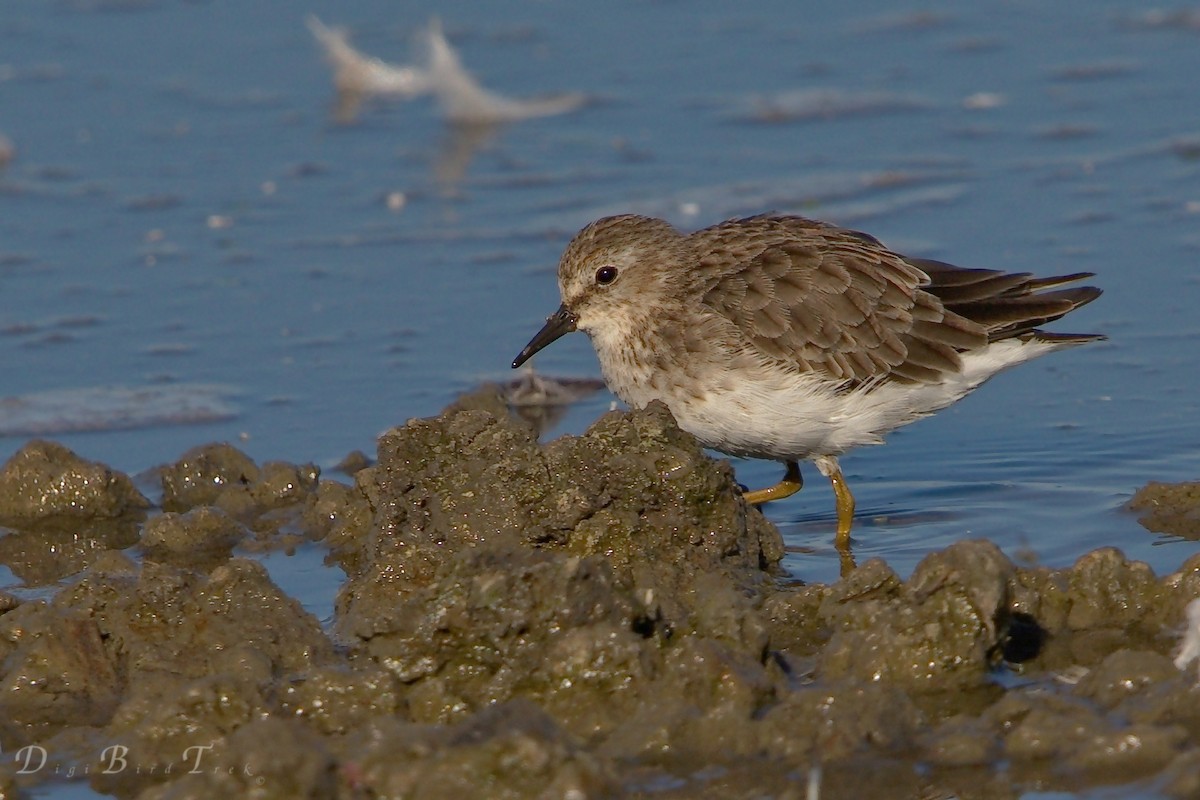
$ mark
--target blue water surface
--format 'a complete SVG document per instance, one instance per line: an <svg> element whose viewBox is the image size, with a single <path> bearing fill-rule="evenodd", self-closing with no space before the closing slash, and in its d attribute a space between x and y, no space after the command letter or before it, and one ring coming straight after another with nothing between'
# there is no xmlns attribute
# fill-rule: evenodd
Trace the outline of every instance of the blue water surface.
<svg viewBox="0 0 1200 800"><path fill-rule="evenodd" d="M1109 341L1057 354L999 377L963 403L842 460L863 517L854 534L859 559L878 555L905 574L926 554L963 537L988 537L1022 560L1063 566L1094 547L1115 546L1167 573L1200 549L1197 543L1149 533L1121 506L1147 480L1185 481L1200 476L1200 415L1196 414L1200 231L1200 32L1187 15L1155 15L1137 1L910 5L899 3L488 3L180 2L176 0L66 0L9 3L0 17L0 131L15 151L0 175L0 359L5 397L100 386L227 386L235 414L220 421L55 435L83 456L137 473L207 441L231 440L253 457L330 465L406 418L433 414L479 381L509 378L508 363L558 301L552 270L570 234L598 215L621 211L652 212L688 228L761 211L798 212L868 230L903 252L977 266L1051 273L1092 270L1106 294L1056 329L1109 334ZM329 24L346 26L362 51L399 64L411 60L410 38L437 12L467 66L492 90L514 96L580 90L592 100L582 111L481 132L453 130L429 100L366 103L352 125L334 121L331 75L302 19L310 10ZM786 566L803 581L836 578L832 492L811 466L805 492L767 509L794 547ZM554 374L599 375L586 337L574 335L538 356L538 369ZM553 435L583 431L612 401L602 394L574 408ZM737 461L741 482L764 486L779 477L776 463ZM0 458L15 452L28 436L0 437Z"/></svg>

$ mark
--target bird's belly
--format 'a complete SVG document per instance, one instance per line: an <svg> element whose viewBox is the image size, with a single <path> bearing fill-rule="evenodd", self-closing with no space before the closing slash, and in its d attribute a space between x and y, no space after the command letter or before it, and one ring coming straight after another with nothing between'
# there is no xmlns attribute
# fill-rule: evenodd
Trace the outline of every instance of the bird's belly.
<svg viewBox="0 0 1200 800"><path fill-rule="evenodd" d="M800 460L820 455L836 455L853 446L880 441L871 421L847 412L844 400L837 396L832 384L819 381L804 381L791 386L777 387L755 382L743 382L726 390L708 392L704 397L668 403L682 428L692 433L707 446L733 455L784 460Z"/></svg>
<svg viewBox="0 0 1200 800"><path fill-rule="evenodd" d="M732 455L783 460L800 460L822 456L837 456L857 446L881 443L886 433L951 405L999 371L1048 352L1062 345L1034 340L1004 340L962 357L962 370L930 383L909 383L887 380L869 389L850 389L820 373L791 371L762 361L713 359L703 362L681 362L671 371L653 367L651 357L632 358L627 351L613 351L597 346L606 381L614 392L631 406L642 407L656 399L668 405L680 427L696 436L704 445Z"/></svg>
<svg viewBox="0 0 1200 800"><path fill-rule="evenodd" d="M800 460L821 455L835 455L857 445L879 442L881 434L904 423L868 406L865 415L851 396L837 391L837 383L810 375L738 374L713 379L704 388L651 381L633 381L609 386L629 405L640 408L657 399L669 407L681 428L696 436L705 446L736 456L791 460Z"/></svg>
<svg viewBox="0 0 1200 800"><path fill-rule="evenodd" d="M887 383L870 390L844 390L838 382L809 374L782 376L742 374L736 380L714 381L712 387L695 393L643 384L623 387L616 393L632 406L642 407L654 399L664 402L671 410L681 428L695 435L705 446L736 456L789 460L801 460L822 456L837 456L855 447L882 443L884 435L952 403L975 387L953 381L930 385Z"/></svg>

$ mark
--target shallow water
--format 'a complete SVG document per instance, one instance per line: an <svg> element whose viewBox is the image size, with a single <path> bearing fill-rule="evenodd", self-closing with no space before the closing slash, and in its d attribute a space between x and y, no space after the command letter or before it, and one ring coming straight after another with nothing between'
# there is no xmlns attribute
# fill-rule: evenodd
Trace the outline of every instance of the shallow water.
<svg viewBox="0 0 1200 800"><path fill-rule="evenodd" d="M185 384L229 386L233 416L187 426L149 418L143 426L49 434L85 456L136 473L210 440L229 440L254 457L331 465L391 425L435 412L480 380L509 378L508 362L557 303L553 266L572 232L598 215L619 211L654 212L688 228L765 210L797 212L866 229L901 251L978 266L1051 273L1092 270L1107 294L1055 329L1109 334L1110 341L1051 356L1000 377L955 407L842 460L861 512L854 547L860 560L879 554L904 575L926 553L965 536L992 538L1012 556L1063 566L1091 548L1109 544L1168 572L1197 550L1197 543L1149 534L1121 506L1146 480L1194 480L1200 472L1200 416L1196 412L1200 234L1200 35L1190 17L1153 15L1141 3L1023 2L928 13L899 3L821 4L636 4L617 12L581 5L484 5L444 12L446 31L467 65L489 89L514 96L582 90L593 102L576 113L485 131L452 131L429 101L367 103L353 126L333 122L331 76L302 20L304 11L347 27L363 52L402 64L431 7L415 3L215 4L136 0L81 0L17 5L0 18L0 132L16 149L0 176L0 356L4 396ZM832 492L811 466L803 494L768 509L795 549L786 566L804 581L836 578ZM587 339L576 335L538 355L538 369L554 374L597 375ZM612 400L601 394L575 407L553 434L582 431ZM736 462L740 481L758 487L777 478L778 464ZM312 608L328 608L327 587L299 597ZM3 437L0 459L21 447L24 436Z"/></svg>
<svg viewBox="0 0 1200 800"><path fill-rule="evenodd" d="M135 472L211 439L233 440L257 459L313 460L326 465L407 417L430 414L481 379L506 377L507 362L556 302L552 266L573 229L616 209L659 213L687 227L766 209L796 211L868 229L899 249L976 265L1044 272L1094 269L1107 294L1059 329L1107 332L1112 340L1023 366L952 409L844 460L867 522L858 529L859 553L883 554L904 570L925 551L964 535L985 535L1058 565L1099 544L1114 544L1168 570L1196 547L1147 535L1119 506L1144 480L1195 478L1200 460L1194 362L1200 120L1192 77L1200 60L1195 30L1155 24L1135 3L1100 9L1084 2L927 15L891 3L840 11L700 6L685 16L669 5L639 6L617 15L537 6L502 15L485 7L444 20L466 63L491 89L514 95L580 89L596 100L589 109L480 134L478 142L443 125L430 101L368 103L353 126L332 122L330 76L299 16L284 2L236 9L192 4L86 2L24 6L1 21L0 128L17 150L0 181L0 351L7 368L4 395L193 383L232 386L236 416L228 421L56 435L83 455ZM329 23L347 25L361 50L402 64L427 11L381 3L313 9ZM769 511L798 544L818 551L788 565L807 580L829 577L831 494L811 468L806 493ZM569 337L537 359L542 370L594 376L598 369L584 337ZM558 431L579 431L610 402L601 396L575 409ZM742 482L755 486L775 479L776 464L739 463ZM449 164L467 144L475 146L466 165ZM12 453L24 438L6 436L0 454Z"/></svg>

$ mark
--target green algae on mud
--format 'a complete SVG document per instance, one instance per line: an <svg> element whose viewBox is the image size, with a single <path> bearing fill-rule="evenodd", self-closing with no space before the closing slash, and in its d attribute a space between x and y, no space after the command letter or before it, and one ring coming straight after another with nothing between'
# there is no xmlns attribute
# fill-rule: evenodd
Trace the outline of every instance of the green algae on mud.
<svg viewBox="0 0 1200 800"><path fill-rule="evenodd" d="M913 796L941 792L980 798L1144 781L1170 796L1199 792L1200 716L1194 677L1170 663L1188 602L1200 595L1200 556L1163 579L1112 549L1096 550L1064 570L1017 567L989 541L964 541L927 557L906 581L876 558L832 585L798 585L777 569L784 547L776 528L741 500L728 465L708 458L662 407L605 415L585 434L540 445L531 426L509 415L497 393L465 397L437 418L412 421L381 436L377 463L355 471L352 486L322 479L312 465L256 464L228 444L200 447L160 470L163 510L150 514L127 478L49 443L32 442L0 470L0 559L29 586L44 584L47 598L0 597L0 745L5 753L44 753L48 762L86 773L94 788L123 797L546 797L799 795L811 767L822 766L822 797ZM347 574L329 629L281 591L250 554L303 542L320 542ZM0 766L0 789L54 780L51 770L19 772L13 763ZM61 557L63 536L86 544Z"/></svg>
<svg viewBox="0 0 1200 800"><path fill-rule="evenodd" d="M1139 514L1139 522L1150 531L1169 534L1192 540L1200 540L1200 482L1188 482L1173 484L1152 481L1136 492L1126 506Z"/></svg>

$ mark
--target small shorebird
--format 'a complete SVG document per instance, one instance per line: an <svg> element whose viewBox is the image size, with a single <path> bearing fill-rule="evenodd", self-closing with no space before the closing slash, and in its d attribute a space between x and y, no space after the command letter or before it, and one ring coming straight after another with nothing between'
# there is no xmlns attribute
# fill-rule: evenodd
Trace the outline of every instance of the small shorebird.
<svg viewBox="0 0 1200 800"><path fill-rule="evenodd" d="M810 459L831 480L837 502L839 548L848 544L855 503L839 467L838 456L855 446L880 443L888 432L947 407L1002 370L1059 349L1101 339L1102 335L1049 333L1040 327L1097 298L1102 290L1089 286L1058 288L1092 275L1085 272L1046 278L984 269L965 269L939 261L901 256L868 235L800 217L766 215L728 221L686 235L659 219L626 214L598 220L577 233L560 260L557 274L562 304L514 360L514 368L564 334L580 329L591 337L607 386L627 404L639 408L656 399L666 403L680 426L709 447L736 456L772 459L786 463L786 474L777 485L743 495L752 505L784 498L802 488L799 460Z"/></svg>

